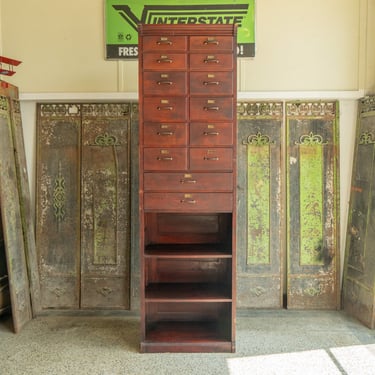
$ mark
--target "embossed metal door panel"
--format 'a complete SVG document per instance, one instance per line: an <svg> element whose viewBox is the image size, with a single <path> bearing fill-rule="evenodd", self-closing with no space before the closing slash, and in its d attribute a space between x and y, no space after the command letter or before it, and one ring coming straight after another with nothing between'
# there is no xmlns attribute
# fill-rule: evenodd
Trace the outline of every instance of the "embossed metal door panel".
<svg viewBox="0 0 375 375"><path fill-rule="evenodd" d="M125 309L129 308L129 267L130 249L129 242L130 234L129 211L130 206L129 193L129 140L130 104L97 104L93 105L85 104L82 108L82 169L81 173L82 185L81 199L82 205L82 237L81 260L82 269L81 308L114 308Z"/></svg>
<svg viewBox="0 0 375 375"><path fill-rule="evenodd" d="M374 159L375 151L375 97L368 97L361 100L359 107L359 117L358 121L351 190L345 258L343 284L343 305L345 310L371 328L375 328L375 253L374 249L375 237L375 217L374 213L375 193L374 185L375 171Z"/></svg>
<svg viewBox="0 0 375 375"><path fill-rule="evenodd" d="M4 96L0 96L0 190L1 216L7 266L14 331L19 332L24 325L32 318L32 310L28 276L23 227L22 213L19 195L17 170L15 156L15 147L12 134L11 113L10 99Z"/></svg>
<svg viewBox="0 0 375 375"><path fill-rule="evenodd" d="M339 264L338 221L338 198L339 194L338 179L338 141L337 102L288 102L286 106L287 146L286 154L287 170L287 260L288 264L287 287L287 308L317 309L334 309L339 307L338 268Z"/></svg>
<svg viewBox="0 0 375 375"><path fill-rule="evenodd" d="M38 106L37 153L36 221L36 238L41 286L42 308L79 308L80 284L80 161L80 138L81 120L80 105L71 104L43 104Z"/></svg>
<svg viewBox="0 0 375 375"><path fill-rule="evenodd" d="M282 192L281 164L283 109L282 103L260 102L245 102L238 104L237 112L238 116L238 167L237 240L238 244L237 257L237 302L239 307L264 308L282 308L283 284L282 273L283 269L282 230Z"/></svg>

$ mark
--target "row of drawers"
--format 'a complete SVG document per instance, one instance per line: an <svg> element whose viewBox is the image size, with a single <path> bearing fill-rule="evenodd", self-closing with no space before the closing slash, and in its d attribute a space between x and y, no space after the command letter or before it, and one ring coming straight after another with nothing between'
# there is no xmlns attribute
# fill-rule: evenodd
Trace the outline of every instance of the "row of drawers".
<svg viewBox="0 0 375 375"><path fill-rule="evenodd" d="M232 145L234 136L233 131L233 123L213 123L190 123L190 126L186 123L145 123L143 126L144 147L157 146L161 147L166 146L177 146L177 147L190 145L191 146L228 146Z"/></svg>
<svg viewBox="0 0 375 375"><path fill-rule="evenodd" d="M198 170L205 171L232 171L233 167L233 149L228 147L216 148L172 147L168 148L148 147L143 148L143 167L144 171L185 171L189 170L194 171Z"/></svg>
<svg viewBox="0 0 375 375"><path fill-rule="evenodd" d="M172 35L164 36L150 35L143 37L143 52L150 51L191 51L224 51L229 52L233 51L234 46L233 38L230 36L221 35L217 36L206 36L202 35L190 36Z"/></svg>

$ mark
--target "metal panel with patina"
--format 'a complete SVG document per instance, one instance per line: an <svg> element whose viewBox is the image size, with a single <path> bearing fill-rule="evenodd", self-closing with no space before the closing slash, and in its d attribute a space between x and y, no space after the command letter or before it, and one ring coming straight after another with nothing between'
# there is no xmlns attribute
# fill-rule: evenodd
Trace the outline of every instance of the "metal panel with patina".
<svg viewBox="0 0 375 375"><path fill-rule="evenodd" d="M357 318L370 328L375 328L375 253L374 249L375 237L375 217L374 213L375 195L374 183L375 173L374 161L375 149L375 96L363 98L359 104L359 111L352 178L350 203L344 268L343 287L343 305L345 310Z"/></svg>
<svg viewBox="0 0 375 375"><path fill-rule="evenodd" d="M237 287L238 308L282 308L283 284L282 272L283 268L282 255L282 180L281 169L283 106L282 102L239 102L237 107L238 127L238 203L237 211L238 219Z"/></svg>
<svg viewBox="0 0 375 375"><path fill-rule="evenodd" d="M287 148L286 152L287 196L287 258L288 265L287 280L287 308L315 309L334 309L339 308L338 268L339 264L338 195L339 191L338 180L338 102L286 102Z"/></svg>

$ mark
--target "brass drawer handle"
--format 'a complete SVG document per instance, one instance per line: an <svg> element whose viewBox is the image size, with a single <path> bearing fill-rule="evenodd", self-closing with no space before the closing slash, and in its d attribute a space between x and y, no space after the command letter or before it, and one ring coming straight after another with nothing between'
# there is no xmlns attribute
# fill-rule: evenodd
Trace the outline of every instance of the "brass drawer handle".
<svg viewBox="0 0 375 375"><path fill-rule="evenodd" d="M174 135L174 132L170 131L164 131L160 132L157 132L157 135L160 136L170 136Z"/></svg>
<svg viewBox="0 0 375 375"><path fill-rule="evenodd" d="M204 109L206 111L217 111L221 108L218 106L205 106Z"/></svg>
<svg viewBox="0 0 375 375"><path fill-rule="evenodd" d="M212 135L217 136L219 135L219 132L209 132L205 131L204 133L203 131L203 135L208 136Z"/></svg>
<svg viewBox="0 0 375 375"><path fill-rule="evenodd" d="M157 160L160 161L173 161L173 157L157 157Z"/></svg>
<svg viewBox="0 0 375 375"><path fill-rule="evenodd" d="M208 58L203 60L205 64L211 63L215 63L218 64L220 62L219 59L216 59Z"/></svg>
<svg viewBox="0 0 375 375"><path fill-rule="evenodd" d="M159 58L161 59L157 59L157 63L172 63L173 61L172 59L168 58Z"/></svg>
<svg viewBox="0 0 375 375"><path fill-rule="evenodd" d="M157 45L171 45L173 44L172 41L171 41L167 39L163 40L165 39L161 39L157 41Z"/></svg>
<svg viewBox="0 0 375 375"><path fill-rule="evenodd" d="M206 45L219 45L219 41L214 39L208 39L204 41L203 44Z"/></svg>
<svg viewBox="0 0 375 375"><path fill-rule="evenodd" d="M164 110L169 111L173 110L173 106L159 106L158 105L157 110L161 111Z"/></svg>
<svg viewBox="0 0 375 375"><path fill-rule="evenodd" d="M185 204L183 203L192 204L196 204L196 200L192 199L181 199L180 202L181 203Z"/></svg>
<svg viewBox="0 0 375 375"><path fill-rule="evenodd" d="M218 85L221 83L218 81L204 81L203 84L204 85L206 86L211 85Z"/></svg>
<svg viewBox="0 0 375 375"><path fill-rule="evenodd" d="M157 81L157 84L160 85L171 85L174 83L171 81Z"/></svg>
<svg viewBox="0 0 375 375"><path fill-rule="evenodd" d="M219 159L219 157L204 157L204 160L209 161L218 161Z"/></svg>
<svg viewBox="0 0 375 375"><path fill-rule="evenodd" d="M184 183L191 184L196 184L197 182L196 180L186 179L181 179L180 182L182 184L186 184Z"/></svg>

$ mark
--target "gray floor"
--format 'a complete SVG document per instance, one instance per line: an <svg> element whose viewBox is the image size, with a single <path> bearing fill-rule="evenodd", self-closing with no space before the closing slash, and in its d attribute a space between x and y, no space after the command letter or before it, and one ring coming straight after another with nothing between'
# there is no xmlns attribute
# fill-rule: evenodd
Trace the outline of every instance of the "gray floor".
<svg viewBox="0 0 375 375"><path fill-rule="evenodd" d="M254 311L240 312L237 321L237 351L232 354L140 354L138 350L139 340L139 319L135 316L43 316L33 320L17 335L12 332L11 320L6 317L0 317L0 375L66 374L113 375L117 374L136 375L181 375L190 374L199 375L286 374L290 375L297 374L351 374L360 375L375 374L375 331L367 328L343 312L329 311Z"/></svg>

